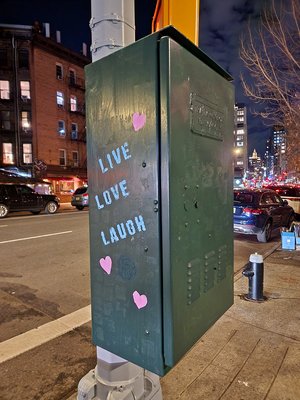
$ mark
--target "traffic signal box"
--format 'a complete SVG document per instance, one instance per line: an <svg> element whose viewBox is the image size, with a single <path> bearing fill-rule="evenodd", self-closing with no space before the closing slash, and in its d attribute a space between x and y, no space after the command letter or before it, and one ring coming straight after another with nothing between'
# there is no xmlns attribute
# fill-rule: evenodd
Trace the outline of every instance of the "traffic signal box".
<svg viewBox="0 0 300 400"><path fill-rule="evenodd" d="M93 340L95 344L152 372L162 375L180 359L203 334L233 304L232 161L234 96L230 76L176 30L171 27L167 27L86 67L87 93L88 169L90 212L91 291Z"/></svg>

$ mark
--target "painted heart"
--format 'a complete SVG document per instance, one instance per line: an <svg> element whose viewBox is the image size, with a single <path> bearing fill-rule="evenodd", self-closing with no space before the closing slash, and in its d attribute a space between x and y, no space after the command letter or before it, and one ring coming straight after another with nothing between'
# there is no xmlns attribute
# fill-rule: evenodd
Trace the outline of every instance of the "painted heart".
<svg viewBox="0 0 300 400"><path fill-rule="evenodd" d="M134 302L136 305L138 309L140 309L146 306L148 301L147 298L147 296L143 294L139 294L139 292L135 291L133 293L133 298Z"/></svg>
<svg viewBox="0 0 300 400"><path fill-rule="evenodd" d="M146 122L146 115L144 114L134 113L132 119L134 131L138 132L137 131L143 128Z"/></svg>
<svg viewBox="0 0 300 400"><path fill-rule="evenodd" d="M101 258L99 261L99 264L102 269L109 275L110 275L112 267L112 260L110 256L106 256L105 258Z"/></svg>

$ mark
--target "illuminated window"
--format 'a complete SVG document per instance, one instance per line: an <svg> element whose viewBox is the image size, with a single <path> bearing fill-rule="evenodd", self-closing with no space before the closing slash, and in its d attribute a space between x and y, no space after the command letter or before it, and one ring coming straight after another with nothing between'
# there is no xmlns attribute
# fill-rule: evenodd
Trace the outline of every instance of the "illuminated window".
<svg viewBox="0 0 300 400"><path fill-rule="evenodd" d="M237 142L237 147L243 147L243 142Z"/></svg>
<svg viewBox="0 0 300 400"><path fill-rule="evenodd" d="M66 164L66 150L64 149L59 149L59 165L61 166L65 166Z"/></svg>
<svg viewBox="0 0 300 400"><path fill-rule="evenodd" d="M240 135L244 134L244 129L237 129L237 134Z"/></svg>
<svg viewBox="0 0 300 400"><path fill-rule="evenodd" d="M236 164L239 165L243 165L244 164L243 161L237 161Z"/></svg>
<svg viewBox="0 0 300 400"><path fill-rule="evenodd" d="M22 111L21 114L21 125L22 129L26 131L27 130L29 129L31 124L30 123L30 115L28 111Z"/></svg>
<svg viewBox="0 0 300 400"><path fill-rule="evenodd" d="M63 92L59 91L57 91L56 98L56 100L58 107L63 107L64 105L64 96Z"/></svg>
<svg viewBox="0 0 300 400"><path fill-rule="evenodd" d="M63 66L60 64L56 64L56 78L60 80L64 79L63 78Z"/></svg>
<svg viewBox="0 0 300 400"><path fill-rule="evenodd" d="M30 93L30 82L28 81L20 81L21 98L24 100L30 99L31 98Z"/></svg>
<svg viewBox="0 0 300 400"><path fill-rule="evenodd" d="M244 117L237 117L237 121L240 122L244 122Z"/></svg>
<svg viewBox="0 0 300 400"><path fill-rule="evenodd" d="M59 136L64 137L65 137L66 132L65 131L65 121L63 120L59 120L58 123L58 130L57 128Z"/></svg>
<svg viewBox="0 0 300 400"><path fill-rule="evenodd" d="M6 164L14 164L14 159L12 143L4 143L2 144L3 156L3 163Z"/></svg>
<svg viewBox="0 0 300 400"><path fill-rule="evenodd" d="M8 80L0 80L0 99L10 99L10 85Z"/></svg>
<svg viewBox="0 0 300 400"><path fill-rule="evenodd" d="M78 167L79 163L78 156L78 151L73 151L72 154L72 164L74 167Z"/></svg>
<svg viewBox="0 0 300 400"><path fill-rule="evenodd" d="M237 115L244 115L244 111L242 110L238 110L237 113Z"/></svg>
<svg viewBox="0 0 300 400"><path fill-rule="evenodd" d="M72 112L76 112L77 110L77 100L76 96L72 95L70 97L70 109Z"/></svg>
<svg viewBox="0 0 300 400"><path fill-rule="evenodd" d="M30 143L23 143L23 163L26 164L32 164L32 144Z"/></svg>

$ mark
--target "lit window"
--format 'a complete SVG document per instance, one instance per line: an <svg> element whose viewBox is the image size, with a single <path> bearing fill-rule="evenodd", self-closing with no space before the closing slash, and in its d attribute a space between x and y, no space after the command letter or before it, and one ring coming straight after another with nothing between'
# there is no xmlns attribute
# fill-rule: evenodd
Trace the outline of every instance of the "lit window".
<svg viewBox="0 0 300 400"><path fill-rule="evenodd" d="M244 134L244 129L237 129L237 134L240 135Z"/></svg>
<svg viewBox="0 0 300 400"><path fill-rule="evenodd" d="M26 164L32 164L32 144L30 143L23 143L23 163Z"/></svg>
<svg viewBox="0 0 300 400"><path fill-rule="evenodd" d="M30 99L31 98L30 93L30 82L28 81L20 81L21 97L24 100Z"/></svg>
<svg viewBox="0 0 300 400"><path fill-rule="evenodd" d="M72 164L74 167L78 167L79 163L78 156L78 151L73 151L72 154Z"/></svg>
<svg viewBox="0 0 300 400"><path fill-rule="evenodd" d="M65 121L63 120L59 120L58 123L58 132L59 136L64 137L65 137Z"/></svg>
<svg viewBox="0 0 300 400"><path fill-rule="evenodd" d="M10 112L11 111L1 111L0 117L1 119L1 129L5 130L9 130L11 129Z"/></svg>
<svg viewBox="0 0 300 400"><path fill-rule="evenodd" d="M239 165L243 165L244 164L243 161L237 161L236 164Z"/></svg>
<svg viewBox="0 0 300 400"><path fill-rule="evenodd" d="M76 140L78 139L78 127L77 123L72 123L71 126L71 139Z"/></svg>
<svg viewBox="0 0 300 400"><path fill-rule="evenodd" d="M61 166L65 166L66 164L66 150L64 149L59 149L59 165Z"/></svg>
<svg viewBox="0 0 300 400"><path fill-rule="evenodd" d="M30 116L28 111L22 111L21 114L21 123L22 129L26 131L27 130L30 128Z"/></svg>
<svg viewBox="0 0 300 400"><path fill-rule="evenodd" d="M60 80L64 79L63 78L63 66L60 64L56 64L56 78Z"/></svg>
<svg viewBox="0 0 300 400"><path fill-rule="evenodd" d="M76 96L72 95L70 97L70 109L72 112L76 112L77 110L77 100Z"/></svg>
<svg viewBox="0 0 300 400"><path fill-rule="evenodd" d="M244 117L237 117L237 121L240 122L244 122Z"/></svg>
<svg viewBox="0 0 300 400"><path fill-rule="evenodd" d="M237 113L237 115L244 115L244 111L242 110L238 110Z"/></svg>
<svg viewBox="0 0 300 400"><path fill-rule="evenodd" d="M3 99L10 99L10 88L9 81L5 80L0 80L0 98Z"/></svg>
<svg viewBox="0 0 300 400"><path fill-rule="evenodd" d="M237 147L243 147L243 142L237 142Z"/></svg>
<svg viewBox="0 0 300 400"><path fill-rule="evenodd" d="M57 91L56 98L57 103L58 107L63 107L64 105L64 96L63 92L59 91Z"/></svg>
<svg viewBox="0 0 300 400"><path fill-rule="evenodd" d="M3 143L2 147L3 151L3 163L6 164L14 164L14 159L12 143Z"/></svg>

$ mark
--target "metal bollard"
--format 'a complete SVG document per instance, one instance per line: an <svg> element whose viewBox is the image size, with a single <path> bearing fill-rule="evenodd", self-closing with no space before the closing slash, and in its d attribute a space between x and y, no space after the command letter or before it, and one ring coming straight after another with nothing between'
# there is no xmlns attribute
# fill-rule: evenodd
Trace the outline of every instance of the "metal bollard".
<svg viewBox="0 0 300 400"><path fill-rule="evenodd" d="M243 297L247 300L256 301L263 301L266 299L263 295L263 286L264 268L263 259L262 255L256 253L250 255L249 262L246 267L243 271L242 274L249 279L249 285L248 294Z"/></svg>

